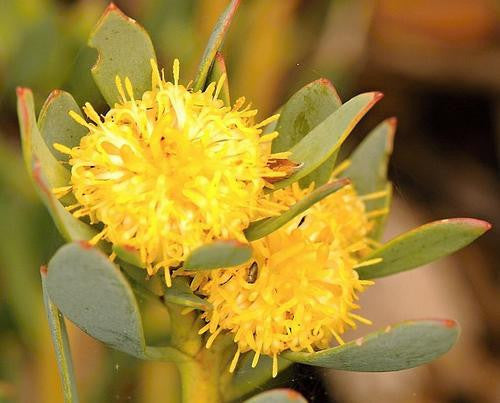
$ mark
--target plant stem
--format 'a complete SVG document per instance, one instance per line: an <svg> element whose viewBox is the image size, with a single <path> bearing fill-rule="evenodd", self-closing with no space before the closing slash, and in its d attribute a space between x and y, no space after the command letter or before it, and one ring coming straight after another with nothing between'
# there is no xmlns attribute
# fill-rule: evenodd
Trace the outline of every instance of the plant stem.
<svg viewBox="0 0 500 403"><path fill-rule="evenodd" d="M218 403L222 402L221 394L219 388L219 376L220 372L219 363L219 356L210 350L202 349L197 356L192 359L182 361L177 363L181 379L182 403L198 402L211 403Z"/></svg>

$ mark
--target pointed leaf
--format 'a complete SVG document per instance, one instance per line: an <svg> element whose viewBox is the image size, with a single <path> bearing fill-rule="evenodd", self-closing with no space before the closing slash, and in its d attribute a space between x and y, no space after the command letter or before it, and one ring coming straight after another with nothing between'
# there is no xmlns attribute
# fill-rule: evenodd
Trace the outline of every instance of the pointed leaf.
<svg viewBox="0 0 500 403"><path fill-rule="evenodd" d="M384 189L387 182L387 174L389 158L393 149L393 141L397 122L395 118L391 118L384 121L368 134L361 144L357 147L349 158L351 163L347 169L343 172L342 176L351 179L354 186L358 194L363 195L379 191Z"/></svg>
<svg viewBox="0 0 500 403"><path fill-rule="evenodd" d="M226 66L224 57L221 52L217 52L214 61L207 78L207 84L214 82L217 84L224 73L226 75L225 80L218 96L218 98L223 101L225 106L231 106L228 80Z"/></svg>
<svg viewBox="0 0 500 403"><path fill-rule="evenodd" d="M194 91L202 90L204 88L208 74L217 52L221 47L226 33L240 3L240 0L232 0L225 10L219 18L212 32L203 54L193 86Z"/></svg>
<svg viewBox="0 0 500 403"><path fill-rule="evenodd" d="M47 282L47 289L51 299L56 304L63 314L89 335L107 344L116 349L138 357L144 357L145 343L141 319L136 300L130 286L118 268L110 262L107 256L84 242L67 244L59 249L49 263Z"/></svg>
<svg viewBox="0 0 500 403"><path fill-rule="evenodd" d="M322 78L311 83L301 89L292 96L283 107L276 128L280 135L273 141L272 150L274 152L286 151L290 149L300 141L303 137L340 107L342 103L335 89L329 80ZM317 186L320 186L329 180L336 159L336 155L332 155L329 159L322 164L312 173L300 181L302 187L306 187L314 180Z"/></svg>
<svg viewBox="0 0 500 403"><path fill-rule="evenodd" d="M40 133L36 122L32 91L26 88L17 88L18 106L18 115L20 127L23 153L28 172L31 172L33 156L40 162L41 168L50 188L67 186L70 182L70 173L52 154L45 143Z"/></svg>
<svg viewBox="0 0 500 403"><path fill-rule="evenodd" d="M425 364L439 357L450 350L458 338L459 330L458 324L451 320L423 320L421 321L410 321L391 326L340 346L312 353L304 352L290 352L283 354L285 358L305 364L348 371L371 372L379 372L403 370Z"/></svg>
<svg viewBox="0 0 500 403"><path fill-rule="evenodd" d="M389 214L391 206L393 193L393 186L391 182L387 182L385 190L386 195L377 201L377 208L381 209L386 211L387 213L377 217L371 219L375 223L370 231L369 237L375 240L380 240L381 236L382 237ZM365 201L365 206L370 201ZM374 205L371 203L370 208Z"/></svg>
<svg viewBox="0 0 500 403"><path fill-rule="evenodd" d="M291 176L274 184L274 189L282 188L304 177L312 172L338 151L341 145L359 121L377 101L381 99L382 93L373 92L359 95L348 101L340 107L321 123L313 129L294 146L290 150L292 154L289 158L293 161L303 166Z"/></svg>
<svg viewBox="0 0 500 403"><path fill-rule="evenodd" d="M96 63L92 68L92 74L97 85L108 104L112 107L120 98L115 83L115 79L118 75L122 80L126 77L130 78L136 98L141 97L144 92L152 88L152 75L151 60L157 61L152 42L147 32L134 20L127 16L112 3L111 3L106 10L89 38L89 46L98 49L98 58Z"/></svg>
<svg viewBox="0 0 500 403"><path fill-rule="evenodd" d="M397 122L395 118L391 118L386 120L380 124L366 136L362 143L358 146L349 158L351 163L347 169L342 173L342 177L351 179L354 187L359 195L365 195L386 190L392 193L387 177L389 159L392 152L394 136ZM370 211L387 208L390 204L391 196L389 193L384 196L371 200L365 200L366 211ZM375 224L370 235L377 240L382 230L387 214L374 218Z"/></svg>
<svg viewBox="0 0 500 403"><path fill-rule="evenodd" d="M42 138L36 124L33 103L33 97L31 91L25 88L18 88L17 92L18 98L18 112L21 131L21 138L24 158L28 171L33 179L40 197L49 211L58 229L66 240L89 240L96 234L95 230L86 224L72 216L54 196L52 190L56 186L64 186L69 184L69 173L55 158L50 152ZM64 199L68 202L72 199L68 197Z"/></svg>
<svg viewBox="0 0 500 403"><path fill-rule="evenodd" d="M457 251L469 244L492 227L485 221L467 218L456 218L432 222L396 237L368 256L365 259L383 258L380 263L358 268L359 278L368 279L382 277L411 269L428 263Z"/></svg>
<svg viewBox="0 0 500 403"><path fill-rule="evenodd" d="M260 393L245 401L244 403L307 403L307 400L299 393L291 389L281 388L283 389L275 389Z"/></svg>
<svg viewBox="0 0 500 403"><path fill-rule="evenodd" d="M54 149L54 143L59 143L71 148L79 145L81 137L87 134L88 129L74 121L69 115L69 111L73 111L83 117L79 107L72 95L67 92L59 90L53 90L45 102L40 112L38 123L41 135L45 142L49 150L58 161L69 161L69 155L60 152Z"/></svg>
<svg viewBox="0 0 500 403"><path fill-rule="evenodd" d="M183 268L186 270L204 270L222 268L226 268L242 264L251 258L252 252L250 245L237 242L233 240L221 240L210 244L204 245L196 249L189 255L184 264Z"/></svg>
<svg viewBox="0 0 500 403"><path fill-rule="evenodd" d="M279 216L268 218L253 222L250 225L245 231L245 235L248 241L254 241L267 235L281 227L293 219L293 218L302 213L319 201L335 192L351 182L345 178L319 187L292 206Z"/></svg>
<svg viewBox="0 0 500 403"><path fill-rule="evenodd" d="M210 309L211 305L208 301L195 295L189 286L186 278L179 277L175 277L172 281L172 286L165 289L164 300L168 302L183 306L204 310Z"/></svg>
<svg viewBox="0 0 500 403"><path fill-rule="evenodd" d="M45 309L52 339L63 390L64 398L66 402L70 402L79 403L74 372L70 347L64 317L51 300L48 294L47 287L47 268L43 265L40 270L41 274L43 295Z"/></svg>

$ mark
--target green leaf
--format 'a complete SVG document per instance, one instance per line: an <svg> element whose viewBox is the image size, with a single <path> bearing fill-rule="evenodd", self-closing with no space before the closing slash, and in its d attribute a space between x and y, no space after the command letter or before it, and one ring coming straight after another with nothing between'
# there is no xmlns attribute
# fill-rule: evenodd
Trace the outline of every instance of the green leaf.
<svg viewBox="0 0 500 403"><path fill-rule="evenodd" d="M69 155L60 152L54 149L54 143L59 143L71 148L79 145L81 137L88 133L88 129L74 121L69 115L69 111L73 111L83 117L79 107L72 95L67 92L59 90L53 90L45 102L40 112L38 123L41 135L45 142L49 150L58 161L69 161Z"/></svg>
<svg viewBox="0 0 500 403"><path fill-rule="evenodd" d="M386 222L389 215L390 210L392 201L393 191L393 186L391 182L387 182L385 189L386 195L382 198L376 201L377 204L381 210L387 211L387 213L377 217L371 219L375 223L370 231L369 237L373 239L378 240L382 237ZM364 201L365 205L370 201ZM371 202L369 206L373 206ZM372 203L375 204L375 201Z"/></svg>
<svg viewBox="0 0 500 403"><path fill-rule="evenodd" d="M291 389L281 388L283 389L275 389L260 393L245 401L244 403L302 403L307 403L307 400L299 393Z"/></svg>
<svg viewBox="0 0 500 403"><path fill-rule="evenodd" d="M456 218L432 222L396 237L368 256L366 260L381 258L382 262L357 269L361 279L369 279L382 277L411 269L428 263L457 251L469 244L492 227L490 224L484 221L468 218Z"/></svg>
<svg viewBox="0 0 500 403"><path fill-rule="evenodd" d="M450 350L458 338L459 330L458 324L451 320L424 320L420 321L410 321L391 326L340 346L312 353L304 352L288 352L283 354L284 357L293 361L305 364L348 371L371 372L379 372L403 370L425 364L437 358Z"/></svg>
<svg viewBox="0 0 500 403"><path fill-rule="evenodd" d="M386 196L371 200L365 200L366 211L389 208L392 193L392 189L387 179L387 175L389 159L393 149L393 143L397 122L395 118L390 118L378 125L375 129L371 131L359 146L355 150L349 158L351 164L340 176L351 179L354 187L359 195L365 195L385 190L389 191ZM370 235L377 240L382 232L387 214L375 218L375 224Z"/></svg>
<svg viewBox="0 0 500 403"><path fill-rule="evenodd" d="M32 164L32 171L33 179L37 187L38 192L43 202L47 208L58 230L67 241L77 241L81 240L86 241L91 239L97 234L96 230L84 222L79 220L66 210L60 202L54 196L44 176L40 162L35 157Z"/></svg>
<svg viewBox="0 0 500 403"><path fill-rule="evenodd" d="M28 172L32 172L32 162L34 157L40 162L42 170L50 188L67 186L70 182L70 173L62 164L57 161L48 148L40 133L36 122L32 91L26 88L18 88L17 93L18 101L17 105L20 128L23 153Z"/></svg>
<svg viewBox="0 0 500 403"><path fill-rule="evenodd" d="M220 99L223 101L225 106L231 106L229 87L226 66L224 57L221 52L217 52L214 61L207 78L207 84L214 82L217 84L224 73L226 75L225 80L222 87L218 97Z"/></svg>
<svg viewBox="0 0 500 403"><path fill-rule="evenodd" d="M193 86L194 91L202 90L204 88L208 74L217 52L221 48L223 41L231 22L240 3L240 0L232 0L225 10L220 16L212 32L199 65L197 74Z"/></svg>
<svg viewBox="0 0 500 403"><path fill-rule="evenodd" d="M221 240L210 244L204 245L196 249L189 255L184 264L183 269L193 271L232 267L242 264L251 258L252 252L250 245L241 243L234 240Z"/></svg>
<svg viewBox="0 0 500 403"><path fill-rule="evenodd" d="M152 84L151 79L152 75L151 60L157 61L152 42L147 32L134 20L127 16L112 3L111 3L106 10L89 38L89 46L98 49L98 58L96 63L92 68L92 74L98 87L108 104L112 106L121 99L114 80L118 75L122 80L126 77L130 78L134 91L135 97L139 98L146 90L151 90Z"/></svg>
<svg viewBox="0 0 500 403"><path fill-rule="evenodd" d="M250 225L245 231L246 238L250 241L254 241L267 235L281 227L298 215L302 213L319 201L337 191L351 182L347 179L342 179L340 180L326 184L316 189L292 206L286 211L279 216L267 218L253 222Z"/></svg>
<svg viewBox="0 0 500 403"><path fill-rule="evenodd" d="M119 269L103 253L83 242L66 244L59 249L49 263L47 282L47 289L50 297L63 314L88 334L116 349L138 357L144 357L145 343L141 319L136 300L130 286Z"/></svg>
<svg viewBox="0 0 500 403"><path fill-rule="evenodd" d="M137 267L141 268L145 268L146 266L141 260L138 250L131 247L125 246L114 245L112 247L113 252L122 260Z"/></svg>
<svg viewBox="0 0 500 403"><path fill-rule="evenodd" d="M287 151L297 144L303 137L340 107L342 103L335 89L329 80L325 79L319 79L309 84L298 91L287 101L282 110L276 126L279 136L273 141L272 152L278 152ZM317 187L325 183L329 180L336 159L336 155L332 155L329 159L322 164L312 173L300 180L301 186L306 187L314 180Z"/></svg>
<svg viewBox="0 0 500 403"><path fill-rule="evenodd" d="M29 173L43 202L49 211L58 229L66 240L89 240L97 233L93 228L72 216L54 196L51 189L57 186L64 186L69 184L68 172L55 158L50 152L41 136L36 123L33 105L33 97L31 91L25 88L18 88L17 92L18 98L18 110L24 159Z"/></svg>
<svg viewBox="0 0 500 403"><path fill-rule="evenodd" d="M175 277L172 281L172 286L165 289L164 298L165 301L168 302L183 306L202 310L206 310L211 308L211 304L206 300L195 295L189 286L186 278L179 277Z"/></svg>
<svg viewBox="0 0 500 403"><path fill-rule="evenodd" d="M338 151L341 145L359 121L377 101L381 99L382 94L377 92L372 92L358 95L341 106L327 118L313 129L294 146L290 150L292 154L289 158L297 164L301 164L301 168L289 177L274 184L274 189L282 188L306 176L312 172Z"/></svg>
<svg viewBox="0 0 500 403"><path fill-rule="evenodd" d="M50 299L47 289L47 268L43 265L40 271L41 273L43 296L46 313L57 362L63 388L63 393L65 402L72 403L79 403L77 391L69 342L63 315Z"/></svg>

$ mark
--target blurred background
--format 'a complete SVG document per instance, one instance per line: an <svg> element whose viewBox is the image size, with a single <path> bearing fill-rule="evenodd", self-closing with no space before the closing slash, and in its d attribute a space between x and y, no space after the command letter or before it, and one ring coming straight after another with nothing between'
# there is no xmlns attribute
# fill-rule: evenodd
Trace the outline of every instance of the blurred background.
<svg viewBox="0 0 500 403"><path fill-rule="evenodd" d="M354 131L347 148L352 147L381 120L397 115L399 124L390 172L396 191L386 239L438 217L469 216L488 220L495 225L492 230L466 250L426 268L381 280L362 296L363 315L372 319L377 327L408 318L449 317L460 320L463 333L457 346L444 357L427 366L398 373L366 374L314 370L299 366L283 375L280 382L301 391L312 402L500 402L500 219L499 159L500 155L500 2L493 0L244 0L226 39L225 50L233 99L244 94L265 118L287 100L288 96L312 80L325 76L335 84L343 101L358 93L371 90L383 90L385 98ZM21 160L15 104L15 86L33 87L38 108L54 87L71 91L80 104L86 100L105 108L88 71L96 56L86 45L87 36L107 4L100 0L0 0L0 402L62 402L62 395L42 303L38 269L62 242L34 193ZM70 325L70 334L82 402L165 402L176 401L176 373L168 364L139 361L108 349ZM174 57L181 59L181 75L186 83L192 77L210 31L228 0L117 0L116 4L146 27L152 37L161 64L169 70Z"/></svg>

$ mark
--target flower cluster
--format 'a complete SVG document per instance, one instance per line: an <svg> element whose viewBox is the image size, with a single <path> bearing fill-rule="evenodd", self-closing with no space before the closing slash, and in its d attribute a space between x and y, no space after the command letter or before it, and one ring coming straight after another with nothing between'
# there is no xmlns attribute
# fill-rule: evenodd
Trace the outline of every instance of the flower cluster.
<svg viewBox="0 0 500 403"><path fill-rule="evenodd" d="M314 191L314 183L303 190L297 183L270 193L273 183L288 174L293 165L287 158L289 153L271 154L271 142L279 133L262 134L262 127L273 121L276 116L254 125L255 110L243 107L244 99L238 100L233 107L225 106L218 98L225 77L207 86L206 91L196 91L179 84L179 62L175 60L173 70L174 81L168 83L152 61L152 90L137 98L129 80L115 79L122 100L101 117L89 103L83 108L90 122L73 112L72 117L89 131L73 149L57 143L57 150L70 155L71 185L54 191L61 196L71 190L78 203L66 207L77 218L88 216L91 223L102 223L102 229L91 243L104 239L114 244L136 249L149 274L165 269L167 285L171 286L170 269L176 268L175 276L183 274L182 263L193 249L217 239L234 239L247 243L244 233L251 221L280 214ZM237 349L229 371L234 370L241 352L255 351L253 366L257 364L261 353L273 357L273 376L277 374L277 356L284 351L312 351L328 347L333 340L343 344L341 336L347 326L356 327L356 321L369 324L368 320L351 312L358 308L356 295L373 282L359 279L356 270L363 256L370 252L374 242L368 237L372 224L362 201L350 184L320 201L276 231L251 243L254 252L252 260L241 266L200 272L194 275L191 285L192 290L207 299L213 308L201 314L207 323L199 333L209 332L208 348L221 331L233 333Z"/></svg>
<svg viewBox="0 0 500 403"><path fill-rule="evenodd" d="M116 85L122 100L101 117L88 102L83 109L91 122L86 121L74 111L71 116L90 132L81 139L80 145L71 149L61 144L54 145L58 150L70 155L71 174L71 186L56 190L59 196L71 190L78 203L67 207L77 218L89 216L91 223L101 223L105 226L90 243L97 243L102 237L114 244L137 251L149 274L154 274L161 268L166 269L166 281L170 284L169 267L179 267L193 249L217 239L235 239L245 242L243 231L254 219L278 214L283 209L279 204L261 197L268 182L283 176L286 172L272 169L273 164L288 154L270 154L271 142L277 133L261 135L262 128L277 117L273 117L257 124L252 123L257 111L243 106L245 99L239 99L232 108L226 106L217 98L225 78L209 85L205 91L194 92L179 83L179 63L176 59L173 69L174 82L167 82L153 61L152 89L137 97L128 78L124 79L124 87L120 78L116 77Z"/></svg>
<svg viewBox="0 0 500 403"><path fill-rule="evenodd" d="M234 370L240 353L251 350L255 351L253 366L257 365L260 354L265 354L273 357L273 377L277 374L277 356L285 350L298 351L312 351L329 347L333 339L343 345L341 335L347 326L356 327L355 320L367 324L371 322L351 312L358 308L356 293L364 290L372 281L359 279L355 269L359 264L359 259L371 250L371 241L368 237L371 224L365 213L364 205L351 186L347 186L318 203L283 227L267 236L252 243L254 253L253 260L242 266L197 274L192 283L192 288L208 298L214 308L202 314L208 323L199 333L210 331L207 347L211 345L216 336L223 330L231 331L238 346L230 371ZM303 190L295 183L291 187L279 190L272 194L272 199L279 203L292 204L310 192L313 186Z"/></svg>

